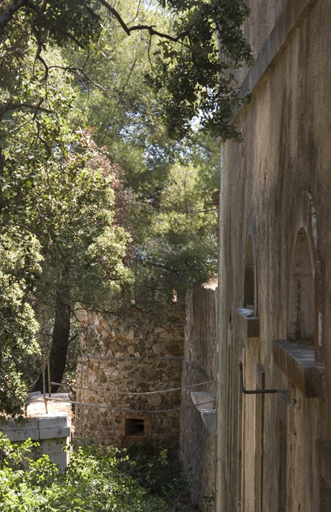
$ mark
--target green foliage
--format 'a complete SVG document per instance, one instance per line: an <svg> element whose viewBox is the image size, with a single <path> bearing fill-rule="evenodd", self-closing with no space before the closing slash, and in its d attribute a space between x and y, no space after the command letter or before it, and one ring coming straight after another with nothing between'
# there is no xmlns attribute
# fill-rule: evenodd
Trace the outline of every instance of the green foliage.
<svg viewBox="0 0 331 512"><path fill-rule="evenodd" d="M0 464L0 507L3 512L36 512L40 511L51 512L66 512L70 510L89 512L103 512L117 510L135 512L163 512L167 510L167 506L161 497L151 495L131 477L123 473L119 467L119 462L114 451L105 448L88 446L84 449L80 448L70 453L70 463L66 471L61 471L44 456L35 461L29 459L29 452L34 445L29 440L20 447L11 444L7 439L2 437L0 441L0 449L3 454L3 460Z"/></svg>
<svg viewBox="0 0 331 512"><path fill-rule="evenodd" d="M58 153L59 148L55 146L53 156L49 158L46 164L42 157L39 162L34 153L32 163L24 161L31 139L30 131L20 133L19 143L8 147L4 153L6 160L3 176L3 205L2 214L4 221L15 223L24 222L27 227L35 233L41 245L41 251L44 257L43 273L37 284L39 290L43 287L53 291L64 278L70 289L73 301L86 299L90 289L115 287L128 276L128 268L122 265L130 235L115 220L115 192L112 188L116 173L105 156L93 143L89 135L80 139L71 137L71 145L75 144L76 153L72 151L63 161ZM15 199L18 206L13 205Z"/></svg>
<svg viewBox="0 0 331 512"><path fill-rule="evenodd" d="M159 321L171 310L173 305L183 306L187 288L192 286L194 282L206 280L216 273L216 256L217 252L215 230L217 223L217 213L204 189L200 185L200 170L198 166L189 165L183 166L178 164L172 166L168 176L168 180L164 185L157 198L157 204L146 201L137 202L132 208L131 218L132 224L135 228L134 236L136 241L136 258L134 262L135 284L135 305L152 314L153 321ZM177 300L174 305L174 290Z"/></svg>
<svg viewBox="0 0 331 512"><path fill-rule="evenodd" d="M83 52L75 52L73 48L66 48L66 58L73 65L84 68L85 74L101 87L95 87L83 77L77 78L74 83L77 97L75 121L79 127L84 123L95 128L94 137L99 146L106 146L111 161L116 162L125 170L125 186L133 189L136 194L147 196L158 186L160 176L166 175L170 160L175 158L173 154L175 143L167 137L165 125L160 119L160 108L155 95L146 83L145 74L150 66L149 56L156 47L156 42L151 41L151 46L147 34L136 31L128 37L115 20L103 11L99 13L103 20L103 28L99 41L93 45L88 60ZM168 23L156 1L141 2L120 0L116 5L118 10L125 18L144 25L162 24L165 30Z"/></svg>
<svg viewBox="0 0 331 512"><path fill-rule="evenodd" d="M38 352L38 346L36 340L36 334L38 327L32 308L28 301L29 294L33 291L35 278L40 271L40 246L35 236L17 227L9 226L0 232L0 364L0 413L11 414L15 416L22 414L26 390L26 386L21 382L22 360L30 354Z"/></svg>
<svg viewBox="0 0 331 512"><path fill-rule="evenodd" d="M250 61L251 55L250 50L244 39L241 28L248 11L244 0L218 0L214 2L191 0L160 0L156 2L116 2L116 9L106 2L95 2L91 0L62 0L55 3L36 0L28 5L22 4L10 18L2 32L2 45L0 40L0 51L3 55L3 69L9 69L10 57L14 57L14 70L21 70L28 41L33 39L36 50L35 56L45 67L45 79L49 71L41 53L47 42L67 47L69 40L82 48L87 45L107 55L108 59L117 63L122 59L116 55L118 39L116 32L120 30L127 39L141 38L145 44L138 43L136 51L132 52L130 65L127 69L128 83L121 83L119 89L116 73L110 77L118 97L122 96L124 112L128 112L126 106L127 86L137 72L143 95L146 91L144 81L140 77L139 54L142 48L148 53L151 66L146 67L145 74L150 85L160 92L158 100L162 107L140 112L148 122L154 122L150 114L164 115L170 134L181 137L191 131L192 119L198 118L201 126L225 138L239 136L231 125L232 109L241 102L237 91L232 69ZM116 45L100 43L101 27L106 24L111 17L111 33ZM6 11L7 1L0 11L0 17ZM150 57L153 53L156 58L156 66ZM158 42L158 48L153 47L155 38ZM132 117L131 121L133 126L137 118Z"/></svg>
<svg viewBox="0 0 331 512"><path fill-rule="evenodd" d="M85 64L85 70L104 90L91 88L88 84L75 81L75 86L78 118L75 122L81 122L82 104L84 119L95 126L94 136L100 145L106 146L112 160L118 162L125 169L124 182L133 192L135 196L128 221L133 238L135 250L132 262L135 282L133 290L129 289L129 300L125 301L123 314L128 314L127 307L134 297L136 306L144 310L147 322L153 321L162 322L165 316L172 311L174 288L182 306L186 290L195 280L203 281L216 271L215 213L212 209L210 196L218 186L218 147L211 137L197 132L182 141L176 141L168 137L165 124L161 114L159 99L150 89L144 78L146 71L153 63L153 54L157 47L154 38L150 42L147 33L132 32L128 38L114 19L108 18L105 22L103 31L93 53ZM137 9L136 2L117 2L118 13L146 26L163 24L163 31L170 29L171 19L154 2L142 3ZM76 66L83 66L84 56L67 52L67 60L74 60ZM119 297L118 305L123 303Z"/></svg>
<svg viewBox="0 0 331 512"><path fill-rule="evenodd" d="M244 0L218 0L214 2L190 0L169 0L161 3L172 11L174 20L172 31L173 38L160 39L156 53L157 65L153 73L148 74L149 83L157 90L163 92L160 97L169 131L173 135L181 137L190 132L193 120L197 119L202 128L207 129L216 136L220 136L225 139L239 137L235 127L231 125L233 108L242 102L237 91L233 70L251 60L250 49L244 38L241 27L244 20L249 13Z"/></svg>
<svg viewBox="0 0 331 512"><path fill-rule="evenodd" d="M37 278L30 268L24 268L24 277L35 284L29 298L38 316L48 322L47 330L39 338L45 350L49 349L52 333L57 317L63 322L57 305L61 296L62 311L67 311L71 319L75 318L74 308L77 301L84 307L89 308L106 300L130 278L130 271L124 261L130 239L129 233L123 226L123 220L130 198L123 190L118 166L111 165L104 150L100 150L93 141L90 132L73 133L68 121L74 95L70 80L63 73L61 56L55 51L46 54L55 67L49 70L45 91L40 91L40 80L32 81L31 94L44 94L44 109L32 116L30 112L17 110L4 116L2 126L6 136L3 142L0 191L1 195L1 218L3 226L22 226L27 233L33 233L39 244L39 250L43 258L42 274ZM57 342L63 347L69 344L70 325L65 338ZM62 358L65 367L66 354L62 354ZM53 380L60 380L60 374ZM32 374L29 378L31 384Z"/></svg>
<svg viewBox="0 0 331 512"><path fill-rule="evenodd" d="M180 468L179 463L169 462L166 450L161 450L151 443L149 439L140 442L131 444L126 450L127 457L120 464L121 469L128 475L135 479L136 482L150 493L154 495L158 495L169 502L173 504L180 499L182 493L187 487L188 483Z"/></svg>

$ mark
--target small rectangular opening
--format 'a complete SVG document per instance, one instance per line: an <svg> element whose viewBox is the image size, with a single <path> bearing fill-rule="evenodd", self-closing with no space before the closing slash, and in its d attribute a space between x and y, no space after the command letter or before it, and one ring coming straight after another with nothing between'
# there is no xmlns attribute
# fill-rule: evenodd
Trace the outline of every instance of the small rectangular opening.
<svg viewBox="0 0 331 512"><path fill-rule="evenodd" d="M130 436L143 437L144 435L144 420L142 419L132 418L130 419L125 419L125 434L126 436Z"/></svg>

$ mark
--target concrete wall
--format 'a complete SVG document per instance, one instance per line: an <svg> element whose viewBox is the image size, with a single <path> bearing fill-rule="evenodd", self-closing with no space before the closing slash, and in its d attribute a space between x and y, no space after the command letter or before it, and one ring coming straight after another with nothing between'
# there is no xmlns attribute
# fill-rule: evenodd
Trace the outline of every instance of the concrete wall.
<svg viewBox="0 0 331 512"><path fill-rule="evenodd" d="M70 420L71 410L71 406L68 395L58 393L52 395L53 400L48 401L48 412L46 413L44 406L44 400L40 393L28 393L27 418L23 424L18 424L14 420L0 426L1 432L13 443L20 444L29 439L39 444L38 449L33 449L30 457L37 458L40 454L49 456L50 461L57 465L61 469L65 469L69 461L69 454L68 450L71 434L71 425Z"/></svg>
<svg viewBox="0 0 331 512"><path fill-rule="evenodd" d="M331 509L331 346L327 338L331 328L330 302L331 256L331 205L329 199L331 181L330 164L331 98L330 94L331 70L329 51L331 40L331 1L292 0L288 1L252 2L252 17L248 24L256 56L262 47L265 51L255 63L245 84L252 84L254 99L248 107L239 111L234 122L243 135L242 143L223 143L221 252L220 299L221 303L219 412L218 469L218 510L224 512L240 511L251 512L326 512ZM312 283L305 293L310 294L312 339L293 339L291 324L293 288L297 278L296 265L301 265L295 246L300 231L307 237L310 272ZM246 395L240 388L239 363L242 363L244 388L251 390L275 388L290 390L287 394ZM245 278L250 266L252 271L255 297L253 304L244 304ZM253 261L248 261L247 250L249 239L253 246ZM298 298L297 317L306 314ZM261 39L269 34L264 46ZM265 28L265 11L268 21Z"/></svg>
<svg viewBox="0 0 331 512"><path fill-rule="evenodd" d="M200 504L204 510L215 510L212 506L208 508L207 502L203 496L215 497L215 455L216 447L215 436L208 429L204 423L200 411L196 408L192 408L191 392L216 391L216 386L215 382L203 386L191 387L192 385L204 382L216 380L216 326L215 303L215 290L217 283L210 285L198 285L187 293L186 306L185 351L185 360L183 364L181 425L180 430L180 459L191 484L192 500Z"/></svg>
<svg viewBox="0 0 331 512"><path fill-rule="evenodd" d="M80 318L98 341L91 355L82 357L78 367L77 382L77 401L91 406L77 405L76 410L76 435L115 446L120 446L149 437L152 441L169 450L170 455L177 455L179 435L179 421L180 393L183 357L184 335L184 313L176 309L170 323L163 328L151 328L149 332L129 325L115 319L111 321L86 313ZM177 391L157 393L158 390L168 390L176 387ZM138 393L130 395L123 393Z"/></svg>

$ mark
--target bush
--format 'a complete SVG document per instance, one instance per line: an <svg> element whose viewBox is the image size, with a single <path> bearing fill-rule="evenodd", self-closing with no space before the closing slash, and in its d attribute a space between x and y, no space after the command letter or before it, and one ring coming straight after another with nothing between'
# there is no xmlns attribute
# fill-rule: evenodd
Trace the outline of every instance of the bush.
<svg viewBox="0 0 331 512"><path fill-rule="evenodd" d="M125 451L127 457L122 459L120 466L125 474L131 477L136 481L138 485L144 488L152 495L156 495L160 496L168 502L172 504L172 509L177 509L176 503L180 504L182 492L188 488L188 482L181 470L179 463L170 463L167 458L167 451L158 449L149 439L139 442L131 444Z"/></svg>
<svg viewBox="0 0 331 512"><path fill-rule="evenodd" d="M48 456L42 456L36 461L29 459L30 450L37 445L29 440L20 446L13 445L4 437L0 437L0 508L2 512L66 512L70 510L77 512L104 512L108 511L153 512L166 512L168 508L163 499L156 495L149 494L147 489L141 486L132 476L121 471L120 466L122 462L115 451L97 446L80 447L71 453L71 459L68 467L65 471L61 471L53 464L49 460Z"/></svg>

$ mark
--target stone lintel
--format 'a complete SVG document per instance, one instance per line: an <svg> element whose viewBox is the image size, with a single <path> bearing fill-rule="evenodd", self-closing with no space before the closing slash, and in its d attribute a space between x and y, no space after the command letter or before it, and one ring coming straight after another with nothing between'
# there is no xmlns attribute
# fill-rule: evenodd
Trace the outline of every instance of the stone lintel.
<svg viewBox="0 0 331 512"><path fill-rule="evenodd" d="M242 332L246 338L259 338L259 319L254 316L254 312L252 310L244 308L237 308L233 311L235 312L234 317L235 324Z"/></svg>
<svg viewBox="0 0 331 512"><path fill-rule="evenodd" d="M302 393L308 398L321 397L325 397L324 366L316 362L315 357L315 352L314 347L306 346L299 343L286 340L275 340L273 343L273 354L275 362L283 372Z"/></svg>
<svg viewBox="0 0 331 512"><path fill-rule="evenodd" d="M39 417L39 428L42 429L52 429L56 427L60 428L63 427L67 427L67 413L64 413L60 412L58 413L50 413L50 414Z"/></svg>

